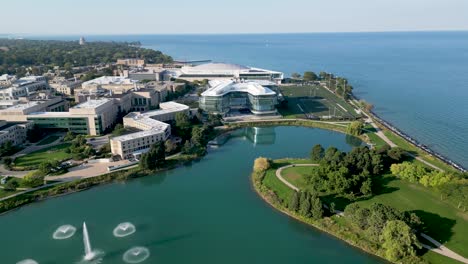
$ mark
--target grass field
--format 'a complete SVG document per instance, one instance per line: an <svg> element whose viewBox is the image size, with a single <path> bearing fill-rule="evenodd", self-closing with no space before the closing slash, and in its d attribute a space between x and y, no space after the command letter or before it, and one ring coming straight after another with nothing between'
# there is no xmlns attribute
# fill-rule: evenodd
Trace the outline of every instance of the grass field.
<svg viewBox="0 0 468 264"><path fill-rule="evenodd" d="M376 129L370 125L367 125L364 127L365 131L365 135L367 135L370 141L370 143L374 145L374 147L379 148L383 147L384 146L388 144L376 134L375 135Z"/></svg>
<svg viewBox="0 0 468 264"><path fill-rule="evenodd" d="M464 256L468 256L468 217L468 213L464 213L441 201L437 194L430 189L418 184L413 184L401 180L391 175L379 176L374 183L374 189L377 190L375 196L357 201L364 206L368 206L373 203L380 203L389 205L404 211L411 211L418 215L425 224L425 229L423 232L439 241L452 250ZM301 189L307 189L307 184L302 178L316 168L310 167L294 167L283 170L283 177ZM287 199L292 191L287 188L283 183L276 178L275 174L269 172L266 176L264 182L267 186L275 190L280 190L277 194L281 199ZM440 255L428 251L423 257L432 263L455 263ZM322 197L325 203L335 202L337 209L343 210L346 205L350 203L348 199L325 196L327 197ZM287 161L282 161L272 167L274 168L287 165Z"/></svg>
<svg viewBox="0 0 468 264"><path fill-rule="evenodd" d="M317 85L318 86L282 86L280 89L283 95L288 101L288 107L285 109L279 109L281 114L286 117L307 117L307 115L312 115L316 117L322 118L327 116L334 115L339 118L353 119L359 116L354 110L352 106L344 100L322 87Z"/></svg>
<svg viewBox="0 0 468 264"><path fill-rule="evenodd" d="M53 135L51 135L40 141L37 145L45 145L55 142L58 138L59 140L59 136Z"/></svg>
<svg viewBox="0 0 468 264"><path fill-rule="evenodd" d="M50 147L37 151L28 154L17 158L14 162L14 165L18 167L35 167L45 161L52 160L62 160L70 158L71 154L65 152L65 150L72 144L68 143L64 143L56 146Z"/></svg>

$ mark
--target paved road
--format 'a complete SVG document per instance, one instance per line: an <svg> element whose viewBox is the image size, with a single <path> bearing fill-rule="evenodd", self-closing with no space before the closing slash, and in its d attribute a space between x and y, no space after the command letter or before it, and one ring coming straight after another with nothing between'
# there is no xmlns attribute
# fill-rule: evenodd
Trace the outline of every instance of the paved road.
<svg viewBox="0 0 468 264"><path fill-rule="evenodd" d="M452 259L459 261L463 263L468 264L468 259L454 252L440 243L434 239L423 233L420 234L420 235L435 245L436 247L422 244L424 248L428 249L438 254L443 255ZM295 186L286 180L282 177L281 172L285 169L297 166L318 166L318 164L297 164L291 165L284 166L276 170L276 177L286 185L290 188L296 191L299 191L299 188ZM344 212L336 210L335 209L335 213L340 216L344 216ZM328 208L325 204L324 207Z"/></svg>

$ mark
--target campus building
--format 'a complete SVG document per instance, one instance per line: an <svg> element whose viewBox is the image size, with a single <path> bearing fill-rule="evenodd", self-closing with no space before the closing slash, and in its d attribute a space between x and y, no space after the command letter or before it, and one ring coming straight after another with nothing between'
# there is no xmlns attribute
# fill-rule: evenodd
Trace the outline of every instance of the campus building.
<svg viewBox="0 0 468 264"><path fill-rule="evenodd" d="M51 81L49 82L49 86L55 91L62 94L70 96L74 94L74 90L77 89L81 88L82 81L78 79L74 78L70 79L66 79L63 77L56 77Z"/></svg>
<svg viewBox="0 0 468 264"><path fill-rule="evenodd" d="M269 114L276 114L276 109L275 107L278 103L278 98L277 93L255 82L237 82L229 80L225 81L218 80L209 82L210 88L201 94L199 101L201 109L208 112L220 114L225 114L232 110L249 110L256 115Z"/></svg>
<svg viewBox="0 0 468 264"><path fill-rule="evenodd" d="M145 64L145 60L143 59L128 58L126 59L118 59L116 64L119 65L129 66L138 67L143 67Z"/></svg>
<svg viewBox="0 0 468 264"><path fill-rule="evenodd" d="M42 76L30 76L21 78L17 80L7 75L3 75L1 79L2 79L2 88L0 88L0 100L15 100L21 97L26 97L30 96L40 90L45 90L49 89L49 87L46 78Z"/></svg>
<svg viewBox="0 0 468 264"><path fill-rule="evenodd" d="M161 141L165 141L169 139L171 135L171 126L164 122L174 120L177 113L183 113L189 116L190 112L189 106L173 102L160 103L160 109L143 113L133 112L124 117L124 126L128 128L134 128L142 131L112 138L110 141L112 153L126 159L133 157L138 157L149 150L153 144Z"/></svg>
<svg viewBox="0 0 468 264"><path fill-rule="evenodd" d="M234 64L216 63L208 63L195 66L185 66L176 71L176 78L182 79L190 81L200 80L215 80L219 79L230 80L264 80L273 81L280 84L284 78L284 74L280 72L257 68Z"/></svg>
<svg viewBox="0 0 468 264"><path fill-rule="evenodd" d="M5 109L0 109L0 120L5 120L11 122L23 122L27 121L27 116L32 113L37 112L58 112L67 111L69 107L68 102L64 100L60 97L54 97L50 98L45 98L42 100L37 100L29 101L25 103L18 103L9 107Z"/></svg>
<svg viewBox="0 0 468 264"><path fill-rule="evenodd" d="M27 131L32 128L33 124L32 122L8 122L1 120L0 121L0 144L3 144L9 141L10 141L12 145L20 145L26 142L27 138Z"/></svg>
<svg viewBox="0 0 468 264"><path fill-rule="evenodd" d="M70 108L68 112L37 112L29 113L26 117L28 121L33 121L38 127L49 129L65 129L79 134L98 135L102 134L114 124L116 120L118 111L116 105L112 99L101 99L97 100L90 100Z"/></svg>

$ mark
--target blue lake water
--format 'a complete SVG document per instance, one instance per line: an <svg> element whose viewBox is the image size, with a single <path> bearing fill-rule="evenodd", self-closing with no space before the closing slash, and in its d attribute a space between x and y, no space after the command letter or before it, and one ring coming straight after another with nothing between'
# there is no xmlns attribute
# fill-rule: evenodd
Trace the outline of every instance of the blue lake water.
<svg viewBox="0 0 468 264"><path fill-rule="evenodd" d="M410 32L406 33L338 33L292 34L214 35L148 35L116 36L89 36L88 40L139 41L146 47L160 50L172 56L176 59L187 60L210 59L215 61L237 63L283 71L287 74L309 70L316 71L329 71L348 78L355 89L355 94L374 104L376 113L422 143L462 165L468 167L468 84L468 32ZM79 39L75 36L41 37L42 38Z"/></svg>

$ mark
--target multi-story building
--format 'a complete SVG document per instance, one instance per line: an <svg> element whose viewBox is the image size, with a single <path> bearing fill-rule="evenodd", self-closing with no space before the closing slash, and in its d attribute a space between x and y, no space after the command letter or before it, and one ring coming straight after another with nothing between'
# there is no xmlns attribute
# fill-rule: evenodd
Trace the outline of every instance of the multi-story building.
<svg viewBox="0 0 468 264"><path fill-rule="evenodd" d="M143 67L145 64L145 60L143 59L128 58L126 59L118 59L116 64L119 65L129 66L138 67Z"/></svg>
<svg viewBox="0 0 468 264"><path fill-rule="evenodd" d="M71 131L75 133L93 135L99 135L103 133L114 125L117 117L118 112L117 107L113 99L100 99L98 100L90 100L70 108L68 112L35 112L27 114L27 121L33 121L38 127L49 129L63 129Z"/></svg>
<svg viewBox="0 0 468 264"><path fill-rule="evenodd" d="M5 109L0 109L0 120L4 120L12 122L23 122L27 121L27 115L36 112L40 112L44 111L51 112L58 112L67 111L69 107L68 102L64 100L60 97L54 97L42 100L29 101L25 103L19 103L9 107Z"/></svg>
<svg viewBox="0 0 468 264"><path fill-rule="evenodd" d="M26 97L30 96L37 91L41 90L45 90L49 89L49 87L46 78L42 76L28 76L14 81L9 87L5 87L0 89L0 100L14 100L20 97Z"/></svg>
<svg viewBox="0 0 468 264"><path fill-rule="evenodd" d="M139 87L138 81L132 80L128 78L124 77L112 76L104 76L82 83L82 89L80 90L85 90L91 92L97 92L101 90L109 90L115 93L125 93L125 92Z"/></svg>
<svg viewBox="0 0 468 264"><path fill-rule="evenodd" d="M74 90L80 88L82 83L82 81L78 79L74 78L70 79L66 79L63 77L57 77L55 78L49 82L49 86L54 90L59 93L70 96L74 94Z"/></svg>
<svg viewBox="0 0 468 264"><path fill-rule="evenodd" d="M163 122L174 120L177 113L183 113L190 116L189 106L172 102L160 103L160 109L143 113L133 112L124 117L124 126L128 128L135 128L143 131L121 136L110 139L112 153L126 159L132 157L138 157L149 150L154 143L167 140L171 135L171 129L170 125Z"/></svg>
<svg viewBox="0 0 468 264"><path fill-rule="evenodd" d="M225 114L232 110L240 110L247 109L256 115L269 114L274 114L277 112L275 107L278 103L278 98L277 93L255 82L246 82L224 81L218 80L216 81L210 81L210 88L201 94L199 101L201 109L208 112L221 114Z"/></svg>
<svg viewBox="0 0 468 264"><path fill-rule="evenodd" d="M1 120L0 121L0 144L2 144L8 141L9 141L14 145L20 145L26 142L27 138L27 131L32 128L33 124L32 122L20 122L22 123L14 122L8 122Z"/></svg>

